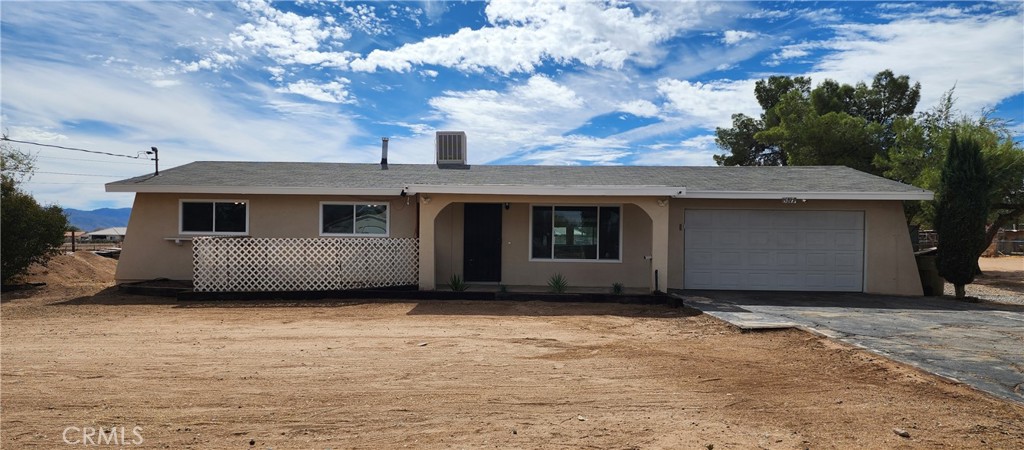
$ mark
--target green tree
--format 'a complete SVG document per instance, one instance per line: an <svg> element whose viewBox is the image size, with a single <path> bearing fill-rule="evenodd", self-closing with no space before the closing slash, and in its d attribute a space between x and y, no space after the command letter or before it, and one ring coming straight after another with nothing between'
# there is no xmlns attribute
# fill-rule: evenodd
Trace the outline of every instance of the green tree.
<svg viewBox="0 0 1024 450"><path fill-rule="evenodd" d="M5 141L0 146L0 228L0 282L7 284L23 274L32 263L45 263L63 242L64 232L68 227L68 220L59 206L42 206L30 195L19 189L18 184L31 177L34 167L34 157L15 148Z"/></svg>
<svg viewBox="0 0 1024 450"><path fill-rule="evenodd" d="M718 165L844 165L878 175L880 171L873 163L876 155L884 154L894 143L897 122L913 113L920 98L920 84L911 84L908 76L897 76L886 69L875 76L870 86L862 82L854 86L826 80L811 90L811 78L775 76L755 83L755 96L763 110L760 120L741 115L734 115L732 128L716 128L716 143L727 152L713 157Z"/></svg>
<svg viewBox="0 0 1024 450"><path fill-rule="evenodd" d="M939 246L936 263L940 275L955 286L956 298L964 298L966 285L971 283L979 272L977 260L985 247L985 227L989 206L988 196L990 184L979 142L971 136L958 139L955 131L951 137L947 156L941 174L935 224Z"/></svg>
<svg viewBox="0 0 1024 450"><path fill-rule="evenodd" d="M1024 147L1014 139L1007 122L991 118L984 114L979 120L958 113L955 108L954 90L945 93L937 106L912 118L901 119L895 123L894 145L887 153L876 158L875 163L882 170L885 177L934 191L940 189L940 174L947 155L952 134L971 137L977 141L991 181L990 189L986 197L989 202L989 214L986 232L986 246L993 240L999 230L1024 215ZM934 223L936 202L907 202L905 206L909 222L929 228Z"/></svg>

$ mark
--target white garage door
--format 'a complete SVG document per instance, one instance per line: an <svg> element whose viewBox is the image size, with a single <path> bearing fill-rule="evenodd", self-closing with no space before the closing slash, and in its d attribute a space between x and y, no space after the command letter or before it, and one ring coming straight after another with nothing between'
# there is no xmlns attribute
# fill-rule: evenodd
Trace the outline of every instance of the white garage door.
<svg viewBox="0 0 1024 450"><path fill-rule="evenodd" d="M688 289L827 291L861 292L863 288L864 244L864 213L859 211L782 211L760 210L686 210L685 215L684 285Z"/></svg>

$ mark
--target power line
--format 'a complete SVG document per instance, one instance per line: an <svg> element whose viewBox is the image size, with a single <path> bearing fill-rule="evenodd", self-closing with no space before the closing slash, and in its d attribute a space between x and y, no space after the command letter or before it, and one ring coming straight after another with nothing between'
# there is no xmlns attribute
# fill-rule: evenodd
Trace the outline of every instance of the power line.
<svg viewBox="0 0 1024 450"><path fill-rule="evenodd" d="M69 175L76 176L87 176L100 177L115 178L124 177L119 175L110 175L92 174L74 173L56 172L40 171L36 171L33 173L44 174ZM125 178L131 178L130 176Z"/></svg>
<svg viewBox="0 0 1024 450"><path fill-rule="evenodd" d="M75 182L39 182L28 180L23 182L26 184L41 185L97 185L97 183Z"/></svg>
<svg viewBox="0 0 1024 450"><path fill-rule="evenodd" d="M112 161L92 159L72 158L59 157L51 156L35 155L36 159L37 158L52 160L69 160L76 161L95 162L99 162L109 164L122 164L145 165L149 164L145 162L116 161Z"/></svg>
<svg viewBox="0 0 1024 450"><path fill-rule="evenodd" d="M68 147L56 145L11 139L5 136L3 136L0 140L38 146L55 148L67 150L84 152L88 153L135 159L139 159L142 158L138 155L133 156L129 155L119 154L85 149L72 147Z"/></svg>

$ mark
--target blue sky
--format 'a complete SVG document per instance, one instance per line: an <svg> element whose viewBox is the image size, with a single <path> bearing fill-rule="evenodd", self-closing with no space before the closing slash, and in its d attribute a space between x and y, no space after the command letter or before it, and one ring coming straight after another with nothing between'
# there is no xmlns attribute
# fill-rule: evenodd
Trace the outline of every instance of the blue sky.
<svg viewBox="0 0 1024 450"><path fill-rule="evenodd" d="M0 99L2 127L10 138L131 155L158 146L162 169L198 160L378 162L381 136L390 136L390 163L432 163L434 130L466 130L472 164L562 164L713 165L715 126L728 126L731 113L760 114L752 86L759 79L778 74L811 76L816 83L828 78L847 83L865 81L886 68L922 83L921 111L935 105L940 95L955 85L959 109L973 115L990 108L995 116L1012 120L1018 137L1024 135L1024 2L586 2L582 1L404 2L245 2L5 1L0 4ZM38 172L25 186L42 202L83 209L131 206L132 195L103 193L103 183L152 171L152 162L23 145L19 146L38 155Z"/></svg>

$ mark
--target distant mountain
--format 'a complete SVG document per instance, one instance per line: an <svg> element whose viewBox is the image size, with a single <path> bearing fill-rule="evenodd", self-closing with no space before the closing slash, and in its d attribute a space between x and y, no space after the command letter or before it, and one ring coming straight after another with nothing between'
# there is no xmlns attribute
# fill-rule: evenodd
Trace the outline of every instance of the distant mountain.
<svg viewBox="0 0 1024 450"><path fill-rule="evenodd" d="M102 228L117 227L126 227L128 224L131 208L120 208L116 209L108 208L103 208L89 211L67 208L63 209L69 219L70 224L86 232Z"/></svg>

